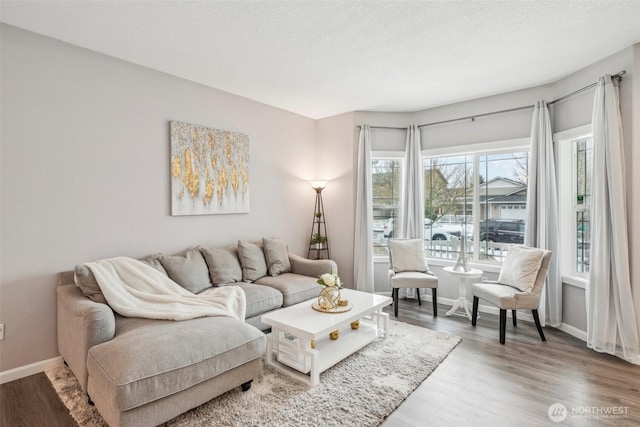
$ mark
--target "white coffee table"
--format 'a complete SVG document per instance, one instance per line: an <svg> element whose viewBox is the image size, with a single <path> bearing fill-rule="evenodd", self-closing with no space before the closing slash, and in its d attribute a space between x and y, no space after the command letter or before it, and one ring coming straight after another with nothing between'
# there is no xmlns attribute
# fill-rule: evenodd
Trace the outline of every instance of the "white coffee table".
<svg viewBox="0 0 640 427"><path fill-rule="evenodd" d="M367 345L379 337L385 338L388 325L388 314L381 311L384 307L391 304L392 298L385 296L347 289L341 289L341 299L348 299L351 310L341 313L325 313L314 310L312 306L316 299L311 300L263 315L261 321L271 326L272 330L267 336L266 362L278 369L312 386L319 384L320 373ZM329 338L329 333L339 330L339 337L336 341ZM351 324L356 321L360 322L359 329L352 329Z"/></svg>

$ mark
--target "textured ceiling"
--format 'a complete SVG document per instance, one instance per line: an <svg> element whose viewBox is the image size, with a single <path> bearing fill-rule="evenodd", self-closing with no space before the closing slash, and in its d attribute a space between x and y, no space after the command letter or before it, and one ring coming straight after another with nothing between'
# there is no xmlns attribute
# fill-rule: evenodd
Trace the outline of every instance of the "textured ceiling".
<svg viewBox="0 0 640 427"><path fill-rule="evenodd" d="M539 85L551 82L640 41L640 0L615 1L262 1L39 1L1 1L0 20L12 25L313 118L320 118L350 111L411 111Z"/></svg>

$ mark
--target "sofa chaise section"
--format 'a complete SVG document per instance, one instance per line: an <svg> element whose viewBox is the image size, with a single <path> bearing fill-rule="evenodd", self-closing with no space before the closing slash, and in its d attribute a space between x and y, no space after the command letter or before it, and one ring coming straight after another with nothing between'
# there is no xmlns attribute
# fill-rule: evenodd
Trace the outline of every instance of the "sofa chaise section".
<svg viewBox="0 0 640 427"><path fill-rule="evenodd" d="M207 317L181 322L118 317L118 334L114 339L90 348L87 365L89 375L88 392L106 421L111 425L155 425L166 420L166 412L161 418L149 413L143 406L164 399L234 370L233 384L230 379L225 385L231 388L248 383L261 374L260 362L265 350L266 343L264 334L255 328L234 318L222 317ZM211 393L204 393L200 399L186 401L175 409L170 418L212 399Z"/></svg>

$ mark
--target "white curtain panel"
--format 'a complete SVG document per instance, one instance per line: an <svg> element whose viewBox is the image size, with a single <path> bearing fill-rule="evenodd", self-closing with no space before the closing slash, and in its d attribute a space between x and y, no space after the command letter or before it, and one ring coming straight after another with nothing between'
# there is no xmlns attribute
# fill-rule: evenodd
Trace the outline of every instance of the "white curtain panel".
<svg viewBox="0 0 640 427"><path fill-rule="evenodd" d="M419 128L415 125L411 125L407 130L404 164L403 183L403 188L400 208L399 211L399 229L396 237L416 239L414 238L424 239L424 198L422 165L421 156L421 140ZM416 298L416 290L412 288L401 288L399 292L399 297L404 298Z"/></svg>
<svg viewBox="0 0 640 427"><path fill-rule="evenodd" d="M546 282L538 312L542 325L549 324L555 327L561 326L562 320L562 282L558 260L560 253L559 231L558 227L559 219L556 173L550 116L546 101L540 101L535 104L532 118L529 172L527 192L527 211L525 237L524 241L525 245L551 250L553 254L549 267Z"/></svg>
<svg viewBox="0 0 640 427"><path fill-rule="evenodd" d="M619 106L619 97L617 83L612 80L610 75L606 75L597 82L592 120L593 132L593 172L591 186L592 197L590 214L591 224L590 271L586 288L587 302L587 346L596 351L615 355L635 364L640 364L640 350L637 324L631 288L626 211L623 138Z"/></svg>
<svg viewBox="0 0 640 427"><path fill-rule="evenodd" d="M354 259L354 282L356 290L374 293L373 245L373 219L372 196L371 159L371 133L369 125L363 125L360 130L358 154L357 177L356 204Z"/></svg>
<svg viewBox="0 0 640 427"><path fill-rule="evenodd" d="M422 175L421 147L420 130L416 125L412 125L407 129L403 181L403 188L399 218L399 230L398 237L409 238L424 238L424 196Z"/></svg>

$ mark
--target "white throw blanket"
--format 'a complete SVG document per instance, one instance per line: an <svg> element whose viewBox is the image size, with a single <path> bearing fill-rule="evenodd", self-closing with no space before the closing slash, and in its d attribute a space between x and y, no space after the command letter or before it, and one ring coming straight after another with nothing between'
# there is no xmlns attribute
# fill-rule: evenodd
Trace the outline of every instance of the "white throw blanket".
<svg viewBox="0 0 640 427"><path fill-rule="evenodd" d="M124 257L115 257L85 264L93 273L107 301L113 310L121 315L129 317L139 317L153 319L184 320L208 316L217 316L234 317L244 322L246 307L246 297L244 292L239 286L227 286L214 288L202 294L193 294L156 269L135 259Z"/></svg>

